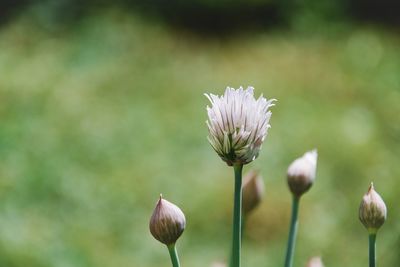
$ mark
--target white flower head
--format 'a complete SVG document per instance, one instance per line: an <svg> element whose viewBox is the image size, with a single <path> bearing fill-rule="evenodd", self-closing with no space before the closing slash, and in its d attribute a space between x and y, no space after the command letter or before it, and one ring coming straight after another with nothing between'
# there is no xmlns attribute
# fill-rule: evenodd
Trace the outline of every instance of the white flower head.
<svg viewBox="0 0 400 267"><path fill-rule="evenodd" d="M290 189L292 193L299 197L304 193L309 190L315 180L317 163L317 150L314 150L307 152L301 157L292 162L288 169L287 173L288 183Z"/></svg>
<svg viewBox="0 0 400 267"><path fill-rule="evenodd" d="M223 96L219 96L211 94L205 94L211 103L211 107L207 106L208 117L207 124L209 131L208 139L211 145L218 154L228 165L241 164L247 164L257 158L263 142L270 127L269 121L271 116L271 111L267 110L274 105L275 98L268 100L261 95L258 99L255 99L253 93L254 87L249 87L245 90L241 87L238 89L227 87Z"/></svg>

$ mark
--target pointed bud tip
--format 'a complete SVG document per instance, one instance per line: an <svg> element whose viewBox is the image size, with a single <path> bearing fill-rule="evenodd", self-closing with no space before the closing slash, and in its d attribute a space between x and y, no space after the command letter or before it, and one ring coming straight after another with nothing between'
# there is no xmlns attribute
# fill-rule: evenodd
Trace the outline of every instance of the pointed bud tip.
<svg viewBox="0 0 400 267"><path fill-rule="evenodd" d="M163 197L162 199L162 195L160 192L159 198L156 203L156 208L161 206L162 205Z"/></svg>
<svg viewBox="0 0 400 267"><path fill-rule="evenodd" d="M372 191L374 191L374 187L373 182L371 182L367 192L370 193Z"/></svg>

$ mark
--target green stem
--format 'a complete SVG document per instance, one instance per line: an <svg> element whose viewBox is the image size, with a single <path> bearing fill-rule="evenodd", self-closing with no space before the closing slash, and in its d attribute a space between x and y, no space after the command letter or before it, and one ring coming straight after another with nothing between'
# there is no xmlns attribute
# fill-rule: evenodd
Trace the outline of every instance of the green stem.
<svg viewBox="0 0 400 267"><path fill-rule="evenodd" d="M369 236L369 267L375 267L376 265L376 233L370 233Z"/></svg>
<svg viewBox="0 0 400 267"><path fill-rule="evenodd" d="M242 214L241 223L241 240L243 240L243 237L245 229L246 219L244 214Z"/></svg>
<svg viewBox="0 0 400 267"><path fill-rule="evenodd" d="M293 196L292 207L292 211L290 225L289 236L288 240L286 256L285 263L284 267L292 267L293 262L293 258L295 246L298 224L298 218L299 204L300 198L295 196Z"/></svg>
<svg viewBox="0 0 400 267"><path fill-rule="evenodd" d="M175 267L180 267L180 264L178 254L177 252L175 243L174 243L167 246L168 248L169 253L171 258L172 266Z"/></svg>
<svg viewBox="0 0 400 267"><path fill-rule="evenodd" d="M241 230L242 208L242 174L243 164L234 165L235 182L234 197L234 203L233 224L233 228L232 249L230 267L240 267L241 245Z"/></svg>

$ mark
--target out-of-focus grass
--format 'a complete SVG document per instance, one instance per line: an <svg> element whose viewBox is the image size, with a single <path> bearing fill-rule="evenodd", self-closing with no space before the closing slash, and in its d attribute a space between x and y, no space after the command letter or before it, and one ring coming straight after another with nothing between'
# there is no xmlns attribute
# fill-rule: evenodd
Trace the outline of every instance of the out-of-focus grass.
<svg viewBox="0 0 400 267"><path fill-rule="evenodd" d="M335 33L300 34L288 32L250 33L228 38L208 39L178 31L116 11L89 16L70 30L50 32L40 23L25 15L0 30L0 266L53 266L58 267L105 266L170 266L166 249L151 237L148 230L148 221L159 193L182 208L187 216L187 229L178 245L183 266L206 267L213 261L224 259L229 251L233 171L220 160L206 141L206 99L203 92L222 93L226 86L254 85L257 94L278 99L271 121L272 127L259 159L247 167L260 169L266 181L266 200L249 220L244 245L243 266L279 266L283 261L290 208L290 196L286 187L285 174L288 164L305 151L317 147L319 152L318 176L314 188L302 199L299 235L295 260L296 266L302 266L309 256L321 255L328 266L365 266L367 262L367 234L358 220L358 205L371 180L388 205L388 220L378 236L378 261L383 266L395 266L400 260L398 252L400 224L398 204L400 169L398 165L400 150L400 39L396 34L377 29L352 26Z"/></svg>

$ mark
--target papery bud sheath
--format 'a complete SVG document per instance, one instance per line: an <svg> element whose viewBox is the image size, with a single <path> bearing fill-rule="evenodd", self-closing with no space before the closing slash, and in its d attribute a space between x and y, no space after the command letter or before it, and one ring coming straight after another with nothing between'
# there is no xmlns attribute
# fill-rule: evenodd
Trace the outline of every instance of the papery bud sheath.
<svg viewBox="0 0 400 267"><path fill-rule="evenodd" d="M376 192L372 183L371 184L367 193L364 195L360 205L359 212L359 218L362 223L367 229L369 232L373 233L377 231L384 223L386 219L387 215L387 209L385 204L383 200L380 195Z"/></svg>
<svg viewBox="0 0 400 267"><path fill-rule="evenodd" d="M168 245L174 244L184 231L186 223L186 220L184 215L180 208L175 205L164 199L160 196L154 211L151 217L149 226L151 234L153 235L153 237L162 243Z"/></svg>
<svg viewBox="0 0 400 267"><path fill-rule="evenodd" d="M287 173L287 180L290 191L297 197L299 197L310 189L315 179L316 174L317 160L317 153L316 149L311 151L307 152L301 157L295 160L289 167Z"/></svg>

